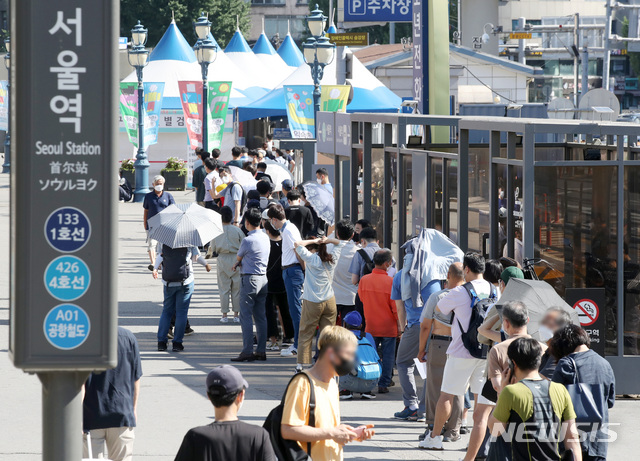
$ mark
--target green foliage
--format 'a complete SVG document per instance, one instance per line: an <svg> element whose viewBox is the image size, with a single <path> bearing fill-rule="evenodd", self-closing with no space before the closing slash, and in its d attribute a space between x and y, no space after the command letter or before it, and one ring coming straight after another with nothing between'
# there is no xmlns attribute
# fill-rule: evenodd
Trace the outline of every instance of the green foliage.
<svg viewBox="0 0 640 461"><path fill-rule="evenodd" d="M134 171L134 167L135 159L128 159L122 161L120 169L124 171Z"/></svg>
<svg viewBox="0 0 640 461"><path fill-rule="evenodd" d="M183 160L176 157L169 157L165 166L161 171L161 174L167 171L176 171L180 172L180 176L187 174L186 161Z"/></svg>
<svg viewBox="0 0 640 461"><path fill-rule="evenodd" d="M138 20L149 30L148 46L155 46L166 30L174 16L177 25L189 43L193 45L197 39L192 25L203 11L207 13L212 24L211 31L218 44L224 48L236 30L236 18L238 17L241 31L246 35L250 26L249 10L251 5L243 0L121 0L121 26L120 35L130 37L130 30L136 25Z"/></svg>

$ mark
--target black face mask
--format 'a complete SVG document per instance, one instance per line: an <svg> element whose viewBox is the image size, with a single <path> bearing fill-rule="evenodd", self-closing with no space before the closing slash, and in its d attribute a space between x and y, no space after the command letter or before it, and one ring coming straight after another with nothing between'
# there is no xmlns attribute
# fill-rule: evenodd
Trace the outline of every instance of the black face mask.
<svg viewBox="0 0 640 461"><path fill-rule="evenodd" d="M339 357L340 362L337 364L333 364L335 371L338 376L344 376L352 372L354 368L355 364L354 360L345 359Z"/></svg>

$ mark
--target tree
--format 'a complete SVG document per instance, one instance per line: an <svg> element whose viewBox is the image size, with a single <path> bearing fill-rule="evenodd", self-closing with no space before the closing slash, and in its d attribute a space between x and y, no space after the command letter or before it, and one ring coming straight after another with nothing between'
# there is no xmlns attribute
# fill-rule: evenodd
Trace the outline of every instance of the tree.
<svg viewBox="0 0 640 461"><path fill-rule="evenodd" d="M166 30L173 16L178 27L190 44L194 44L196 40L193 24L204 10L212 23L211 30L212 34L221 47L226 46L236 29L237 19L238 19L241 32L247 33L250 26L249 12L250 4L242 0L121 0L121 36L130 36L130 30L136 25L138 20L149 30L148 45L155 46Z"/></svg>

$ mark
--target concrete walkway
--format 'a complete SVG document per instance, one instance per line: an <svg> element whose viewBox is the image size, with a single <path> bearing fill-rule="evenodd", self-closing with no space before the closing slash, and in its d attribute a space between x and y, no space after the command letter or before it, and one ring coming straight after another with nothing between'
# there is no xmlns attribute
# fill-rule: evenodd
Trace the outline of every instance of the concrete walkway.
<svg viewBox="0 0 640 461"><path fill-rule="evenodd" d="M156 353L156 328L162 300L162 286L160 281L154 281L146 267L148 263L141 220L142 208L140 204L119 203L119 324L135 332L142 352L144 374L139 405L135 452L135 459L172 460L186 431L191 427L211 423L213 410L205 395L204 377L212 367L229 362L241 349L240 327L235 324L221 324L215 270L208 275L201 266L196 266L196 288L189 317L196 333L185 339L185 353ZM0 432L0 461L27 461L40 459L41 445L41 387L37 378L14 368L7 356L9 289L8 273L9 227L9 175L0 175L0 413L4 418ZM457 460L463 456L468 436L456 443L446 444L447 451L436 453L417 450L417 436L424 430L423 424L396 421L388 417L402 409L400 388L391 387L391 392L372 401L355 401L341 402L342 421L354 425L374 423L378 432L372 441L347 445L345 459L391 460L404 459L429 460ZM276 405L294 369L294 359L280 357L278 353L268 353L268 361L238 365L251 387L241 414L242 420L261 425L268 412ZM618 401L610 420L621 423L618 440L611 445L609 460L637 459L634 448L639 435L636 412L640 410L640 403L633 401ZM193 201L193 193L174 193L179 202Z"/></svg>

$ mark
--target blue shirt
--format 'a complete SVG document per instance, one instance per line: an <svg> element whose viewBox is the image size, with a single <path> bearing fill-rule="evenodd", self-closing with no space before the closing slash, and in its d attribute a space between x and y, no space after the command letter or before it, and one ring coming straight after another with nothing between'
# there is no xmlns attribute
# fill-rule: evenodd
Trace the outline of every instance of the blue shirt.
<svg viewBox="0 0 640 461"><path fill-rule="evenodd" d="M266 233L259 229L255 229L248 234L243 240L237 253L238 257L242 258L241 265L241 275L266 275L266 273L271 245L270 240Z"/></svg>
<svg viewBox="0 0 640 461"><path fill-rule="evenodd" d="M116 368L110 369L100 373L92 373L86 383L86 390L83 405L83 422L84 430L89 430L119 427L136 427L133 402L134 390L134 383L141 378L142 372L140 355L137 341L132 332L119 326L118 331L118 359Z"/></svg>
<svg viewBox="0 0 640 461"><path fill-rule="evenodd" d="M407 326L409 327L420 324L420 317L423 310L423 306L414 308L412 301L409 297L404 303L406 312ZM393 300L402 300L402 287L401 289L402 270L396 273L393 279L391 298ZM424 287L421 291L421 296L424 303L428 300L432 293L438 292L441 289L440 280L433 280Z"/></svg>
<svg viewBox="0 0 640 461"><path fill-rule="evenodd" d="M153 191L145 195L143 203L143 208L148 210L147 219L149 219L157 214L170 205L175 203L174 197L168 192L164 191L159 196ZM148 225L144 227L148 230Z"/></svg>

